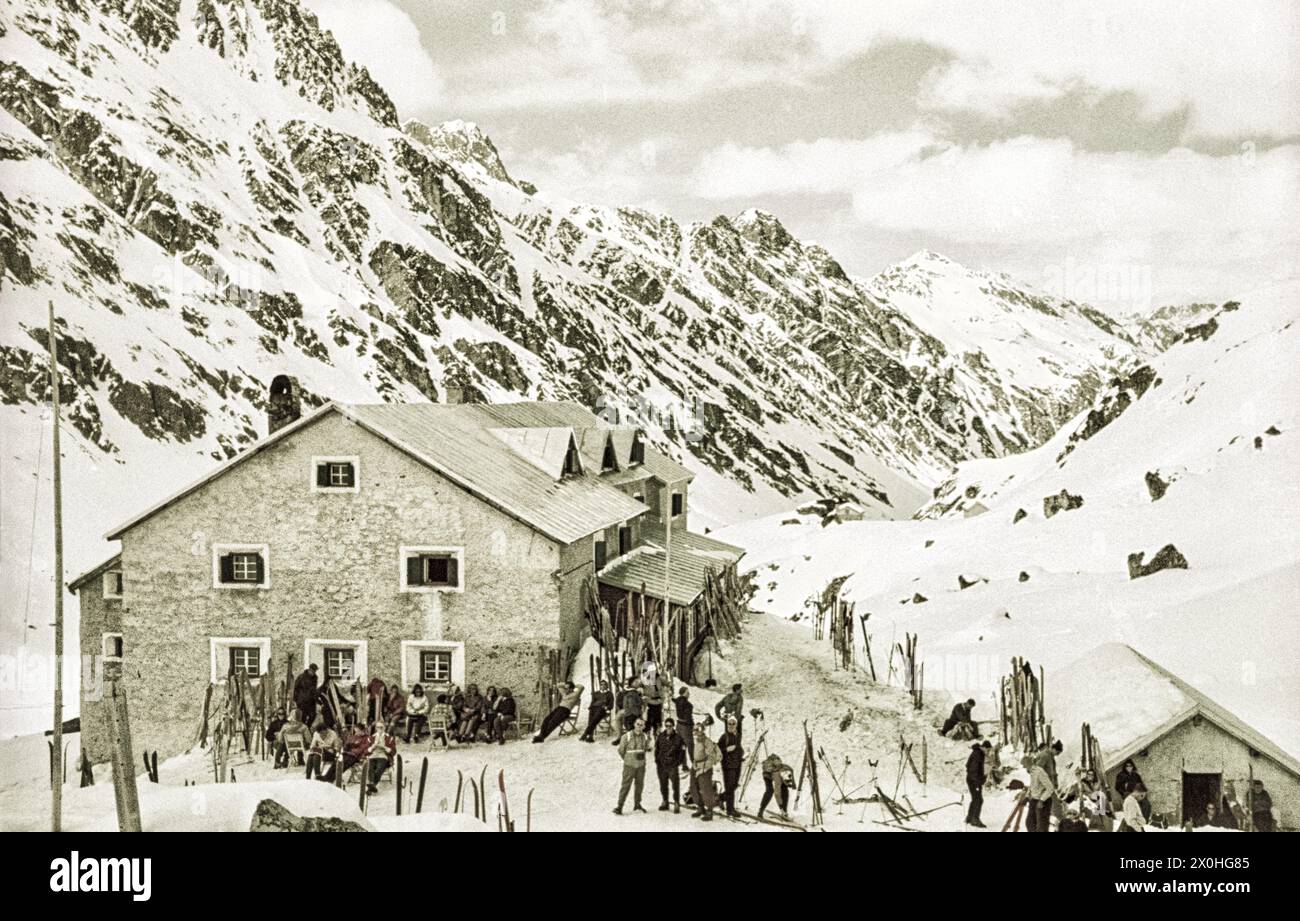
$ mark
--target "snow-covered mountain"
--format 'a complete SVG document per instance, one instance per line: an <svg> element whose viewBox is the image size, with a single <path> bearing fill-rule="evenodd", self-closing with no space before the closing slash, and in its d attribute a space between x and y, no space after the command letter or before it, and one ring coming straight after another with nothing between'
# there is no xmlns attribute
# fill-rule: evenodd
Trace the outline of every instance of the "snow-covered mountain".
<svg viewBox="0 0 1300 921"><path fill-rule="evenodd" d="M1300 753L1300 608L1300 447L1296 398L1300 386L1300 287L1292 284L1249 294L1221 306L1150 363L1109 381L1093 403L1039 448L1012 457L965 461L914 520L823 525L815 516L780 516L723 530L723 538L746 547L762 588L754 603L776 615L794 616L835 577L847 576L842 590L867 614L879 671L890 644L906 632L917 633L929 686L976 699L986 715L997 711L990 694L1014 655L1047 667L1046 694L1051 698L1052 672L1106 642L1128 643L1220 701L1292 753Z"/></svg>

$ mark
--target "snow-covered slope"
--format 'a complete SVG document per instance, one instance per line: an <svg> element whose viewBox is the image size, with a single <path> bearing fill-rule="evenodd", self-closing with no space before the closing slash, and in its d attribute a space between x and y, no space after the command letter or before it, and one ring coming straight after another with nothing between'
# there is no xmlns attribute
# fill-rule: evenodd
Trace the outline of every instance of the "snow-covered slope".
<svg viewBox="0 0 1300 921"><path fill-rule="evenodd" d="M1123 642L1154 659L1232 710L1292 753L1300 752L1300 416L1300 291L1292 285L1257 292L1221 308L1140 373L1125 375L1044 446L1016 457L966 462L916 521L831 524L780 516L724 530L721 536L748 548L747 563L758 571L758 605L777 615L793 616L834 577L852 574L842 589L868 617L879 672L890 644L907 632L918 633L929 686L977 698L983 714L996 713L990 694L1016 654L1046 666L1049 698L1053 671L1104 642ZM1141 552L1145 564L1168 543L1176 547L1188 566L1130 579L1129 556Z"/></svg>
<svg viewBox="0 0 1300 921"><path fill-rule="evenodd" d="M956 462L1037 445L1092 398L1100 380L1149 356L1154 345L1093 311L925 254L870 281L854 280L824 248L794 239L773 215L757 211L683 226L663 213L577 204L512 178L488 137L464 121L429 127L401 118L387 95L294 0L6 0L0 10L0 427L3 434L2 584L14 587L3 623L5 642L44 639L50 605L49 426L38 408L50 398L45 361L47 302L56 302L64 416L68 575L104 559L104 526L175 489L260 438L271 377L295 375L309 401L438 400L456 386L475 399L565 398L609 407L646 426L651 440L697 471L693 519L702 526L767 514L814 494L855 498L873 516L909 516ZM998 335L984 340L977 319L993 317Z"/></svg>

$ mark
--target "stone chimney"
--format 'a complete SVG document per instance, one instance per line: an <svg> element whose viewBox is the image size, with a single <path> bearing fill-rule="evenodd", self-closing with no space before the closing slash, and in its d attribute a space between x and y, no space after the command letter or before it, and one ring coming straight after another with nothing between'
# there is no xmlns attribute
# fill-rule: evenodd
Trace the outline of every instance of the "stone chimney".
<svg viewBox="0 0 1300 921"><path fill-rule="evenodd" d="M268 436L299 419L301 415L300 389L296 379L288 375L277 375L271 382L268 411Z"/></svg>

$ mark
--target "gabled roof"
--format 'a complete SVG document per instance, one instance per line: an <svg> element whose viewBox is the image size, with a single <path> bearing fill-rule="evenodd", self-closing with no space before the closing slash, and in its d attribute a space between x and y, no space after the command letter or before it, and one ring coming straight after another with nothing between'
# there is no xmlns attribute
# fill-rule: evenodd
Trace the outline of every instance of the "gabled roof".
<svg viewBox="0 0 1300 921"><path fill-rule="evenodd" d="M77 594L81 588L92 580L106 572L120 565L122 555L118 553L72 580L67 586L68 590Z"/></svg>
<svg viewBox="0 0 1300 921"><path fill-rule="evenodd" d="M657 522L647 521L642 526L642 545L610 562L597 576L601 583L631 591L644 591L647 596L663 599L666 585L670 603L684 606L693 603L703 591L708 570L717 572L737 562L744 554L743 549L706 536L680 529L672 529L670 545L664 527ZM671 554L665 552L665 546L670 546Z"/></svg>
<svg viewBox="0 0 1300 921"><path fill-rule="evenodd" d="M1062 739L1065 749L1063 755L1070 763L1078 759L1080 727L1086 721L1103 749L1105 770L1110 770L1150 746L1193 717L1202 717L1300 778L1300 762L1196 688L1124 643L1103 644L1048 679L1045 703L1054 734Z"/></svg>
<svg viewBox="0 0 1300 921"><path fill-rule="evenodd" d="M566 429L602 426L598 418L575 404L330 404L277 431L191 484L110 531L107 538L116 539L131 528L275 444L332 413L336 412L507 514L556 541L568 543L644 513L648 508L592 474L557 479L491 432L503 428Z"/></svg>

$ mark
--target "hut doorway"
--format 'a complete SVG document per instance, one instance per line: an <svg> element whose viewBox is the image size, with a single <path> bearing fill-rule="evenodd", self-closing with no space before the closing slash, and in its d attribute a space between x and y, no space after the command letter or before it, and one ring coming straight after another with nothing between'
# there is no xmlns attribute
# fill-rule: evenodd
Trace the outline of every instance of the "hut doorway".
<svg viewBox="0 0 1300 921"><path fill-rule="evenodd" d="M1184 772L1182 792L1182 822L1199 821L1205 814L1207 804L1214 803L1217 807L1221 802L1222 773L1192 773Z"/></svg>

